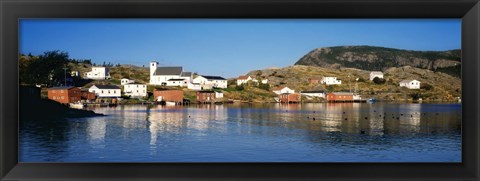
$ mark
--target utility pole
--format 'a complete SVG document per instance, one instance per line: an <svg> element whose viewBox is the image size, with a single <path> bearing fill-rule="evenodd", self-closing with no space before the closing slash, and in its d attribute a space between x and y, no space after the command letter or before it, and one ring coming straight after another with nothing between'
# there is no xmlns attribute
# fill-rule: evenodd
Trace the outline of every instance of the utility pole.
<svg viewBox="0 0 480 181"><path fill-rule="evenodd" d="M67 81L66 76L67 78L66 73L67 68L65 63L63 70L64 68L64 73L65 77L64 79L65 85L64 83L65 88L67 85Z"/></svg>

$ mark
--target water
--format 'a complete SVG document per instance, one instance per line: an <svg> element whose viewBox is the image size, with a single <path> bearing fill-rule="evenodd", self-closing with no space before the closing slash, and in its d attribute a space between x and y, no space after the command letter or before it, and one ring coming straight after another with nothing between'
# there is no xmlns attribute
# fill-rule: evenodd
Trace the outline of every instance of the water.
<svg viewBox="0 0 480 181"><path fill-rule="evenodd" d="M102 117L42 121L34 120L27 124L22 124L20 131L20 162L461 162L461 104L399 104L337 103L333 104L323 103L292 105L268 104L196 105L184 107L129 105L112 108L88 108L108 116Z"/></svg>

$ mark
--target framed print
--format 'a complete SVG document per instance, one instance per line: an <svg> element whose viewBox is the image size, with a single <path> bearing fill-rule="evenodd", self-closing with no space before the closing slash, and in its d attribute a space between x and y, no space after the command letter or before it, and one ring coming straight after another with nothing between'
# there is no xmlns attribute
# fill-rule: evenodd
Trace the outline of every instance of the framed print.
<svg viewBox="0 0 480 181"><path fill-rule="evenodd" d="M479 1L426 1L416 2L406 1L308 1L296 2L274 1L178 1L147 1L143 2L123 1L2 1L1 96L1 178L7 180L57 179L78 180L212 179L225 180L277 179L350 180L423 180L478 180L478 86Z"/></svg>

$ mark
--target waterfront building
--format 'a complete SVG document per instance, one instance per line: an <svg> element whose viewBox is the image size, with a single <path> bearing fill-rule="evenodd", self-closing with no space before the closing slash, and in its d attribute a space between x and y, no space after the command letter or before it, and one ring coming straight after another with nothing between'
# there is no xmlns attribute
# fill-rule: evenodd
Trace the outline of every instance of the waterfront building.
<svg viewBox="0 0 480 181"><path fill-rule="evenodd" d="M399 85L401 87L407 87L409 89L420 89L420 82L417 80L404 80L400 82Z"/></svg>
<svg viewBox="0 0 480 181"><path fill-rule="evenodd" d="M184 98L184 96L183 91L179 90L172 90L160 89L156 89L153 94L154 96L154 100L159 102L162 101L173 102L178 103L182 103Z"/></svg>
<svg viewBox="0 0 480 181"><path fill-rule="evenodd" d="M300 94L304 96L312 97L316 97L325 98L325 92L323 91L315 90L313 91L300 91Z"/></svg>
<svg viewBox="0 0 480 181"><path fill-rule="evenodd" d="M94 85L89 88L89 92L95 93L95 95L99 98L116 98L121 97L121 88L118 87L114 85Z"/></svg>
<svg viewBox="0 0 480 181"><path fill-rule="evenodd" d="M225 78L218 76L210 76L200 75L193 79L193 83L197 83L201 85L203 89L216 88L227 88L227 81Z"/></svg>
<svg viewBox="0 0 480 181"><path fill-rule="evenodd" d="M372 81L374 81L372 80L376 77L383 79L384 77L383 73L379 71L373 71L370 73L370 77L369 80Z"/></svg>
<svg viewBox="0 0 480 181"><path fill-rule="evenodd" d="M81 100L81 89L77 87L69 86L71 87L53 87L48 89L48 99L53 100L57 102L65 104L77 102Z"/></svg>
<svg viewBox="0 0 480 181"><path fill-rule="evenodd" d="M92 102L96 100L96 96L95 93L90 92L87 90L82 90L81 93L81 99L86 101L88 102Z"/></svg>
<svg viewBox="0 0 480 181"><path fill-rule="evenodd" d="M147 85L145 84L126 84L128 85L124 85L124 91L125 95L135 98L146 97L147 95Z"/></svg>
<svg viewBox="0 0 480 181"><path fill-rule="evenodd" d="M279 99L280 103L297 103L301 102L301 95L297 93L283 93L279 95Z"/></svg>
<svg viewBox="0 0 480 181"><path fill-rule="evenodd" d="M112 78L110 76L109 68L105 67L92 67L92 71L88 72L85 73L84 76L89 79L100 80L104 80Z"/></svg>
<svg viewBox="0 0 480 181"><path fill-rule="evenodd" d="M279 86L281 87L274 88L272 91L277 94L291 93L295 93L295 90L288 88L289 87Z"/></svg>
<svg viewBox="0 0 480 181"><path fill-rule="evenodd" d="M198 91L197 93L196 91L197 102L213 102L217 101L222 98L223 98L223 93L219 92L211 91Z"/></svg>
<svg viewBox="0 0 480 181"><path fill-rule="evenodd" d="M326 95L327 99L327 101L332 102L353 102L354 100L354 95L353 93L343 92L332 92L334 93L329 93Z"/></svg>
<svg viewBox="0 0 480 181"><path fill-rule="evenodd" d="M339 79L336 78L338 77L323 77L320 82L322 83L320 84L333 85L339 85L343 82Z"/></svg>

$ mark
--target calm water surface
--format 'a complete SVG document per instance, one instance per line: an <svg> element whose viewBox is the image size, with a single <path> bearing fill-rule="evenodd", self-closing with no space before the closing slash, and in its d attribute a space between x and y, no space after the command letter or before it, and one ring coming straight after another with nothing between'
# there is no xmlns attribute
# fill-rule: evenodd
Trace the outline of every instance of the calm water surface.
<svg viewBox="0 0 480 181"><path fill-rule="evenodd" d="M461 162L461 104L387 104L377 103L373 104L361 103L316 103L312 104L291 105L269 104L196 105L186 107L129 105L112 108L88 108L108 116L102 117L44 121L32 120L20 126L20 162Z"/></svg>

